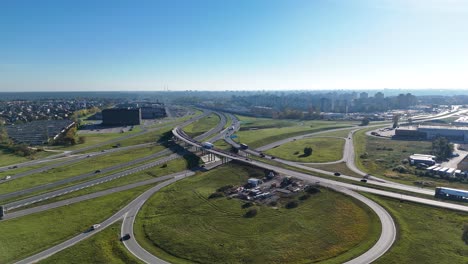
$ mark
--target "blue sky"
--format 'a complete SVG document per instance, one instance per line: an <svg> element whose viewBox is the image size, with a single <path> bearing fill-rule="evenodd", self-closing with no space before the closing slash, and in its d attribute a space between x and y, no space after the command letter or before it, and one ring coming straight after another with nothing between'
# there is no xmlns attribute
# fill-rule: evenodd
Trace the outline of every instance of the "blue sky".
<svg viewBox="0 0 468 264"><path fill-rule="evenodd" d="M0 91L154 90L191 90L328 89L437 88L468 89L468 35L465 30L468 23L468 1L456 0L262 0L232 0L214 1L192 0L144 1L65 1L30 1L16 0L0 2Z"/></svg>

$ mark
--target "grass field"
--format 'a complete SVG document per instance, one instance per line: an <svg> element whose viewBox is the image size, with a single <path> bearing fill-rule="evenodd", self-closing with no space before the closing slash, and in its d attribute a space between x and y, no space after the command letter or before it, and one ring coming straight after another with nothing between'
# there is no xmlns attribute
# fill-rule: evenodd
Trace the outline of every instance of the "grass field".
<svg viewBox="0 0 468 264"><path fill-rule="evenodd" d="M31 156L27 157L25 157L19 156L13 153L9 150L0 146L0 166L5 166L29 161L31 160L43 158L57 153L48 152L42 151L38 152Z"/></svg>
<svg viewBox="0 0 468 264"><path fill-rule="evenodd" d="M151 186L143 186L134 189L102 197L39 213L29 215L19 218L0 222L0 232L2 235L0 242L0 259L2 263L11 263L46 249L88 229L91 225L103 221Z"/></svg>
<svg viewBox="0 0 468 264"><path fill-rule="evenodd" d="M50 148L52 149L65 150L74 150L82 148L87 147L107 141L108 141L121 137L128 135L129 132L125 133L95 133L79 134L79 136L83 136L85 139L85 143L73 145L74 146L54 146Z"/></svg>
<svg viewBox="0 0 468 264"><path fill-rule="evenodd" d="M92 237L80 242L79 243L37 263L43 264L54 263L80 264L85 263L106 264L110 263L117 264L131 264L144 263L132 255L125 247L123 243L119 240L121 235L120 230L122 221L119 221L100 232Z"/></svg>
<svg viewBox="0 0 468 264"><path fill-rule="evenodd" d="M210 115L200 119L193 123L183 128L187 135L193 138L206 132L215 127L220 122L220 118L218 115L214 114L210 114Z"/></svg>
<svg viewBox="0 0 468 264"><path fill-rule="evenodd" d="M226 142L223 140L219 140L214 143L215 147L220 149L227 150L231 149L231 145Z"/></svg>
<svg viewBox="0 0 468 264"><path fill-rule="evenodd" d="M161 146L154 146L115 153L111 153L106 155L95 157L91 157L70 165L59 167L43 172L2 183L0 191L0 194L12 192L23 189L64 179L86 173L93 172L98 169L101 169L123 163L141 157L147 156L162 150L165 148ZM96 174L96 176L102 176L106 174Z"/></svg>
<svg viewBox="0 0 468 264"><path fill-rule="evenodd" d="M316 123L309 125L300 125L288 127L257 129L240 131L236 133L239 141L246 144L250 146L248 147L255 148L260 147L279 140L295 136L311 133L332 129L337 128L345 127L349 126L349 124L338 122L316 121Z"/></svg>
<svg viewBox="0 0 468 264"><path fill-rule="evenodd" d="M258 214L253 218L242 217L248 209L242 209L243 202L237 199L220 198L214 199L206 198L218 188L230 184L237 185L245 183L249 177L262 175L264 171L233 164L181 181L163 189L149 200L144 206L137 217L135 231L139 243L151 252L173 263L186 263L190 262L203 263L232 263L307 263L328 260L328 263L340 263L361 253L372 246L380 234L380 225L374 213L360 203L341 194L324 189L318 194L300 203L298 208L286 209L282 206L275 208L255 204Z"/></svg>
<svg viewBox="0 0 468 264"><path fill-rule="evenodd" d="M314 137L310 138L293 141L279 146L266 151L267 154L287 160L299 162L326 162L340 160L343 156L343 151L345 140L340 138ZM310 156L303 156L303 151L305 147L312 147L313 151Z"/></svg>
<svg viewBox="0 0 468 264"><path fill-rule="evenodd" d="M440 264L467 263L468 247L462 239L464 225L468 224L468 214L449 210L406 202L402 203L398 200L366 194L364 194L374 200L387 209L396 221L399 232L397 240L390 250L374 263L379 264L421 263L430 264Z"/></svg>

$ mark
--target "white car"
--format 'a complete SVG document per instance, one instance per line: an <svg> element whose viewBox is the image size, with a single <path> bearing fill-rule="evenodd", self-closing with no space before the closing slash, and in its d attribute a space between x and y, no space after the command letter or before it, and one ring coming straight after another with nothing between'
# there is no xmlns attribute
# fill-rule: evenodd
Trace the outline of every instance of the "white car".
<svg viewBox="0 0 468 264"><path fill-rule="evenodd" d="M9 175L5 177L4 180L8 180L11 179L11 176Z"/></svg>
<svg viewBox="0 0 468 264"><path fill-rule="evenodd" d="M98 229L101 225L99 224L95 224L92 226L92 230Z"/></svg>

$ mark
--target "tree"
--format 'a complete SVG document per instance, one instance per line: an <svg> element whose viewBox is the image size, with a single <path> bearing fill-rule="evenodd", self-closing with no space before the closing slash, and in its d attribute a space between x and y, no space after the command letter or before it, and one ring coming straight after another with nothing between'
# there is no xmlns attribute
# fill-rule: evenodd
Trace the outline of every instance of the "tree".
<svg viewBox="0 0 468 264"><path fill-rule="evenodd" d="M305 147L303 151L304 151L304 156L307 157L305 156L310 156L312 154L313 150L311 147Z"/></svg>
<svg viewBox="0 0 468 264"><path fill-rule="evenodd" d="M401 115L399 114L394 114L392 119L393 123L393 128L397 128L398 127L398 123L400 119Z"/></svg>
<svg viewBox="0 0 468 264"><path fill-rule="evenodd" d="M435 155L438 160L443 160L449 158L452 154L454 148L453 144L449 142L447 138L443 137L438 137L433 140L432 145L432 154Z"/></svg>
<svg viewBox="0 0 468 264"><path fill-rule="evenodd" d="M78 139L78 143L80 144L84 144L86 141L86 137L82 136L81 135Z"/></svg>
<svg viewBox="0 0 468 264"><path fill-rule="evenodd" d="M0 124L0 144L10 144L10 140L6 129L3 125L4 124Z"/></svg>
<svg viewBox="0 0 468 264"><path fill-rule="evenodd" d="M366 116L365 118L363 118L361 122L361 126L365 126L369 125L370 121Z"/></svg>

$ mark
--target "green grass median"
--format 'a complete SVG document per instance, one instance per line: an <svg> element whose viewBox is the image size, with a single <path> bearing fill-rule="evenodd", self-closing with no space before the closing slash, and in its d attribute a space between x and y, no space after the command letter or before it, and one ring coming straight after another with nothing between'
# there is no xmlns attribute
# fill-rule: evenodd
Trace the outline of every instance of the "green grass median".
<svg viewBox="0 0 468 264"><path fill-rule="evenodd" d="M371 210L359 202L343 195L326 189L299 204L297 208L287 209L282 206L273 207L259 204L255 205L258 213L253 219L243 217L247 210L242 208L243 202L235 198L221 198L209 199L208 196L224 185L243 185L249 177L263 175L263 170L235 164L222 166L215 170L180 181L163 189L152 197L144 206L137 217L135 231L136 236L140 244L152 253L172 263L219 263L221 259L223 263L299 263L325 261L329 263L341 263L362 253L372 246L380 234L380 225L376 216Z"/></svg>
<svg viewBox="0 0 468 264"><path fill-rule="evenodd" d="M2 235L0 242L0 259L2 263L11 263L22 259L28 256L42 251L48 248L87 230L92 224L99 223L109 217L123 207L140 194L152 186L143 186L134 189L62 207L30 215L15 219L2 221L0 223L0 232Z"/></svg>
<svg viewBox="0 0 468 264"><path fill-rule="evenodd" d="M282 159L299 162L327 162L340 160L343 155L343 151L345 140L341 138L325 137L313 137L315 138L310 138L292 141L266 151L265 153ZM311 155L308 156L304 155L304 147L311 147L313 151Z"/></svg>

